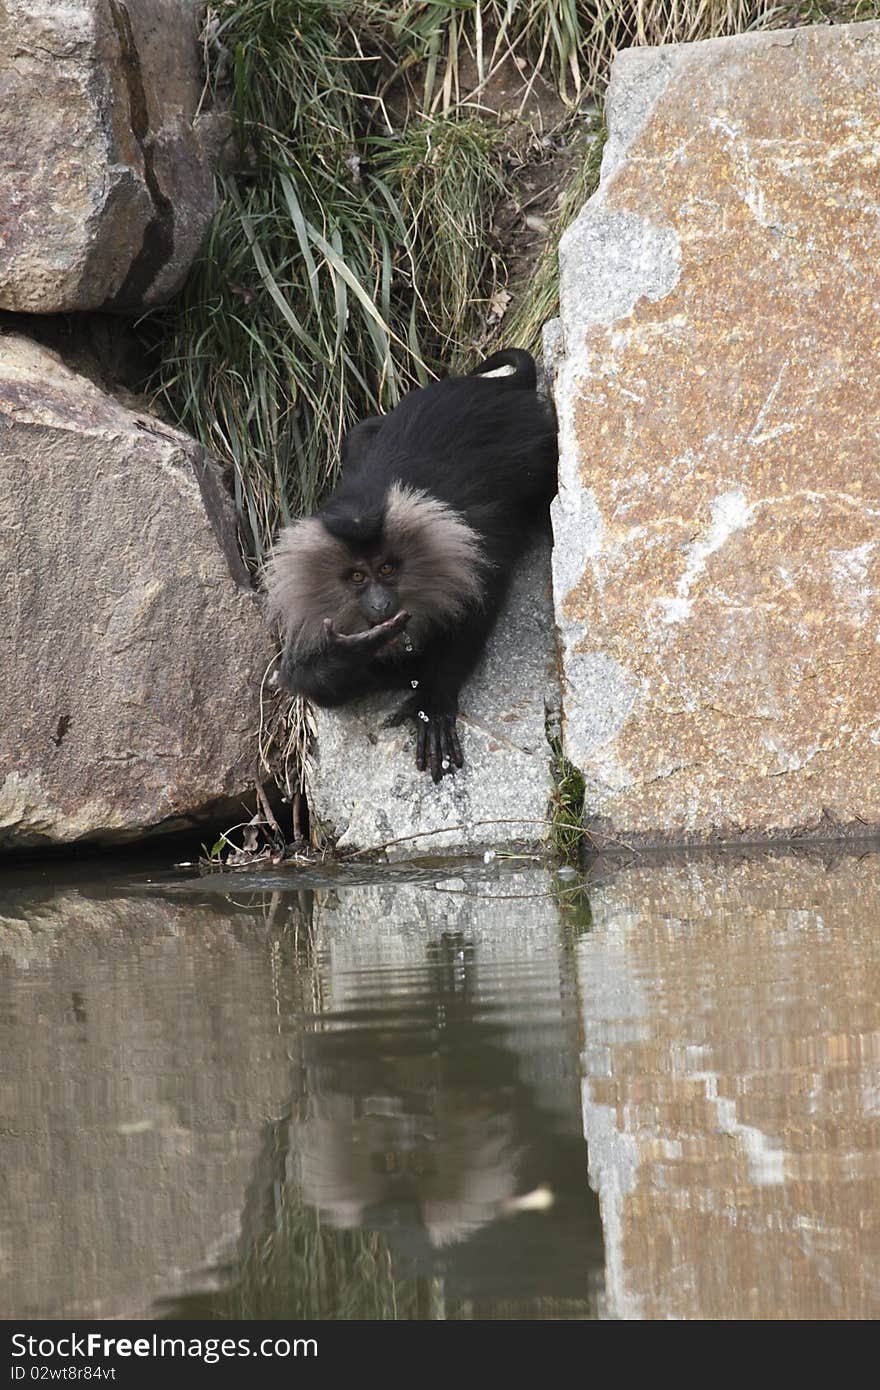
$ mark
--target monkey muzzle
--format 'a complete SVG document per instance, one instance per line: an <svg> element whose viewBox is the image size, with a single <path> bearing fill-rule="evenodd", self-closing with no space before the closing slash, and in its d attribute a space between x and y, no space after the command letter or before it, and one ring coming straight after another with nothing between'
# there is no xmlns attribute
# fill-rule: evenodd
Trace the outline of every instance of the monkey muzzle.
<svg viewBox="0 0 880 1390"><path fill-rule="evenodd" d="M364 614L368 621L374 626L378 625L394 616L398 610L397 597L381 584L372 583L363 598L362 605Z"/></svg>

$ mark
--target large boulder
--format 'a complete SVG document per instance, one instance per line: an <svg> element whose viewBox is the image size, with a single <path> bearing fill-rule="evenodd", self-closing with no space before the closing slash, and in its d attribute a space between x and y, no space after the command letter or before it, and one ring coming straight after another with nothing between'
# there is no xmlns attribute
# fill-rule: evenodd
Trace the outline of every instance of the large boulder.
<svg viewBox="0 0 880 1390"><path fill-rule="evenodd" d="M608 101L609 136L599 189L563 241L561 253L562 344L555 385L561 432L561 490L554 508L556 613L563 649L565 750L585 774L591 830L632 841L840 832L880 820L880 475L877 468L880 386L877 370L880 142L880 23L803 29L624 52L615 62Z"/></svg>
<svg viewBox="0 0 880 1390"><path fill-rule="evenodd" d="M213 209L213 183L209 158L193 125L201 88L195 9L184 0L67 0L62 4L35 5L29 0L8 0L0 9L0 308L43 313L104 307L131 309L162 302L180 286L199 247Z"/></svg>
<svg viewBox="0 0 880 1390"><path fill-rule="evenodd" d="M463 690L459 728L466 767L436 784L414 767L415 735L411 725L387 729L385 722L401 700L400 694L372 696L338 711L316 711L316 757L310 770L310 808L344 847L388 847L389 856L400 858L442 849L473 849L483 845L537 844L548 838L548 806L552 790L551 755L546 732L548 713L559 705L549 577L549 538L538 541L520 566L507 603L480 664Z"/></svg>
<svg viewBox="0 0 880 1390"><path fill-rule="evenodd" d="M253 780L260 680L271 658L271 647L236 547L234 518L215 466L193 440L149 416L138 416L62 365L57 356L19 336L0 337L0 649L5 686L0 736L0 847L133 838L153 828L173 829L219 815L240 817L239 798Z"/></svg>

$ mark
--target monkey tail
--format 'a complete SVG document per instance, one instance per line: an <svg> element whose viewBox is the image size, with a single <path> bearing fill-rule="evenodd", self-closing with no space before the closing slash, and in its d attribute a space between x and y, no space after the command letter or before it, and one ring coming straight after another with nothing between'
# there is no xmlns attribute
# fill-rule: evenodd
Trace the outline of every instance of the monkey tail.
<svg viewBox="0 0 880 1390"><path fill-rule="evenodd" d="M510 348L498 351L487 358L468 374L474 376L486 376L491 375L500 382L516 389L536 389L537 375L535 361L529 353L523 350ZM501 372L505 368L513 368L513 372Z"/></svg>

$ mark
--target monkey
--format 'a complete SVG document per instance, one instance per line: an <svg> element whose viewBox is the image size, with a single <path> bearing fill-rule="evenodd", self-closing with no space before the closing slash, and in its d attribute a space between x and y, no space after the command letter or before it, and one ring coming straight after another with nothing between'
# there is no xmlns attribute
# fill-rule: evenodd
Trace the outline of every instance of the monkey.
<svg viewBox="0 0 880 1390"><path fill-rule="evenodd" d="M556 490L557 448L553 409L537 395L535 361L525 350L505 349L490 356L468 375L448 377L409 392L389 414L361 420L342 442L340 479L316 513L283 528L265 571L269 614L284 634L279 684L323 707L334 707L374 690L400 688L411 692L388 724L416 721L416 766L436 783L465 763L456 724L460 691L485 648L517 564Z"/></svg>

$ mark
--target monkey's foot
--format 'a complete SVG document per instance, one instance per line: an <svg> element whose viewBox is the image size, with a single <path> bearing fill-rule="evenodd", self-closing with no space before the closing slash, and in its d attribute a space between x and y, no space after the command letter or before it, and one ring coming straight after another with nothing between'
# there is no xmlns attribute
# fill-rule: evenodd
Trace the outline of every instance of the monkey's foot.
<svg viewBox="0 0 880 1390"><path fill-rule="evenodd" d="M414 695L406 700L397 712L385 722L391 727L398 726L409 719L414 719L416 726L416 765L419 771L429 770L435 784L440 782L443 775L452 774L463 765L463 756L456 726L456 713L440 713L433 709L423 696Z"/></svg>

